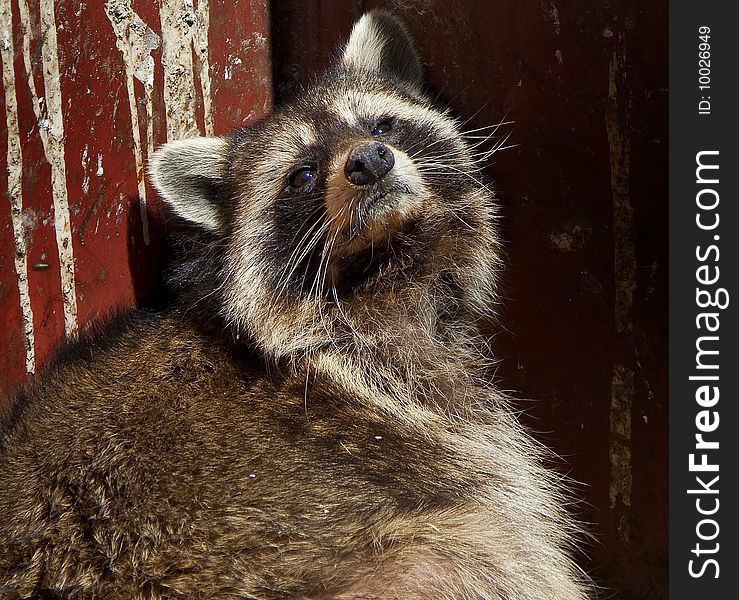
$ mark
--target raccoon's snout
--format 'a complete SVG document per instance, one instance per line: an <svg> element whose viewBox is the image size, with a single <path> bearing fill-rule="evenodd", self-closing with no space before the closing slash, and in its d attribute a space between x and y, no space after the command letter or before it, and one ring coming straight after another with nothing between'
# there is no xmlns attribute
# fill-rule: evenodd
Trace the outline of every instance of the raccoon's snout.
<svg viewBox="0 0 739 600"><path fill-rule="evenodd" d="M395 164L395 158L391 150L385 145L377 141L362 144L354 148L350 153L345 165L345 176L351 184L362 187L372 185L389 173Z"/></svg>

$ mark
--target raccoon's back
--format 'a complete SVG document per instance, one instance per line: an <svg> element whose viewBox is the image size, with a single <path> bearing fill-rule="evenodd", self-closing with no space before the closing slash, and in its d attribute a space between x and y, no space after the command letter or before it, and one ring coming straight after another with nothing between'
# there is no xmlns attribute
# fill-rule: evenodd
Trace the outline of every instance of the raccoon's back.
<svg viewBox="0 0 739 600"><path fill-rule="evenodd" d="M416 461L420 443L394 430L382 418L321 377L311 376L309 390L304 377L267 372L258 357L238 352L178 319L136 312L109 326L107 331L71 346L39 385L19 397L15 413L3 436L0 468L0 597L38 597L43 589L63 597L226 597L255 598L321 596L316 590L348 586L372 561L382 534L371 529L421 507L450 506L469 483L453 477L442 485L431 482L444 461L441 451L429 446Z"/></svg>
<svg viewBox="0 0 739 600"><path fill-rule="evenodd" d="M570 562L561 554L558 524L542 519L538 503L547 501L535 465L519 452L502 420L498 433L452 422L439 414L435 424L415 425L413 419L393 419L370 401L344 390L328 373L267 370L260 357L232 347L178 318L134 313L71 348L38 385L20 396L0 449L0 597L7 598L428 598L581 598L581 589L567 574Z"/></svg>

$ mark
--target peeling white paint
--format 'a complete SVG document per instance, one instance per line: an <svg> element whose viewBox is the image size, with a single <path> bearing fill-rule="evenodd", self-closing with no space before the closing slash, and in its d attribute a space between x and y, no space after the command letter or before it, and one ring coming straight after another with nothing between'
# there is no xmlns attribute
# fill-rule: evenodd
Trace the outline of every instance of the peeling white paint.
<svg viewBox="0 0 739 600"><path fill-rule="evenodd" d="M210 70L208 51L209 17L210 13L208 0L199 0L197 9L194 8L192 0L160 0L160 19L162 35L162 62L164 70L164 97L166 113L167 140L214 134ZM196 69L200 83L200 91L204 112L204 127L202 133L199 129L196 118L195 75Z"/></svg>
<svg viewBox="0 0 739 600"><path fill-rule="evenodd" d="M204 132L206 136L214 136L213 117L213 108L211 94L211 86L209 56L209 4L208 0L199 0L197 11L197 27L194 33L193 40L194 49L198 60L199 75L204 112ZM233 64L241 64L238 58L239 62Z"/></svg>
<svg viewBox="0 0 739 600"><path fill-rule="evenodd" d="M102 177L104 173L103 164L103 156L100 152L97 158L97 167L96 176L98 177Z"/></svg>
<svg viewBox="0 0 739 600"><path fill-rule="evenodd" d="M166 121L167 141L200 135L195 114L195 71L197 67L204 112L204 135L214 135L210 71L208 52L209 2L201 0L195 10L192 0L160 0L161 40L132 8L131 0L108 0L105 5L106 13L115 33L117 46L125 64L137 177L144 242L148 245L149 241L143 146L146 145L146 157L152 156L154 149L153 114L153 98L155 63L150 51L162 45L163 85ZM134 86L134 77L144 84L146 115L146 140L142 143L140 131L140 121ZM194 52L197 64L192 63Z"/></svg>
<svg viewBox="0 0 739 600"><path fill-rule="evenodd" d="M134 78L142 82L144 86L146 113L146 137L147 157L153 153L153 112L154 60L150 52L160 46L160 38L132 9L131 0L108 0L105 5L105 11L116 36L116 45L121 53L126 72L126 80L133 139L140 213L141 217L144 243L149 244L149 233L145 179L144 160L140 135L139 117L134 85ZM99 172L103 168L99 160Z"/></svg>
<svg viewBox="0 0 739 600"><path fill-rule="evenodd" d="M267 38L259 32L255 32L253 36L254 39L256 43L256 47L261 48L262 48L266 47L267 43Z"/></svg>
<svg viewBox="0 0 739 600"><path fill-rule="evenodd" d="M199 135L195 113L195 87L192 52L194 35L197 28L197 19L193 6L192 0L160 0L160 18L162 37L162 62L164 70L164 99L166 110L167 141L183 138L193 137Z"/></svg>
<svg viewBox="0 0 739 600"><path fill-rule="evenodd" d="M22 169L23 165L18 118L18 111L15 84L14 61L14 51L11 39L13 27L10 0L0 0L0 26L3 30L2 60L5 119L7 134L7 155L8 191L15 248L15 268L18 284L23 324L26 355L25 368L28 373L35 373L35 341L33 317L28 280L28 261L25 234L22 189Z"/></svg>
<svg viewBox="0 0 739 600"><path fill-rule="evenodd" d="M40 26L42 37L42 66L45 97L38 97L33 78L30 46L32 35L30 13L27 0L19 0L19 10L23 36L23 54L25 70L46 159L51 167L51 183L54 212L54 223L59 261L65 326L65 332L68 336L77 332L77 304L75 284L75 270L68 195L66 184L66 174L62 104L54 4L54 0L39 0Z"/></svg>
<svg viewBox="0 0 739 600"><path fill-rule="evenodd" d="M546 11L549 16L552 19L556 35L560 35L561 30L559 17L558 10L555 4L551 2L550 6L550 10Z"/></svg>
<svg viewBox="0 0 739 600"><path fill-rule="evenodd" d="M82 170L83 176L82 187L83 195L87 195L89 193L90 181L89 170L88 172L89 164L89 151L87 143L83 150L81 161Z"/></svg>

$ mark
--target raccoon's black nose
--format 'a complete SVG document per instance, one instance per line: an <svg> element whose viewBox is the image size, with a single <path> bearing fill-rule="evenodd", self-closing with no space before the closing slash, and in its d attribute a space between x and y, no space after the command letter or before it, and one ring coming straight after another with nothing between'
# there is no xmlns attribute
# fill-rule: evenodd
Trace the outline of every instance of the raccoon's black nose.
<svg viewBox="0 0 739 600"><path fill-rule="evenodd" d="M379 142L370 142L355 147L350 153L345 165L345 176L350 183L359 186L368 186L383 178L394 166L395 160L392 151L385 145Z"/></svg>

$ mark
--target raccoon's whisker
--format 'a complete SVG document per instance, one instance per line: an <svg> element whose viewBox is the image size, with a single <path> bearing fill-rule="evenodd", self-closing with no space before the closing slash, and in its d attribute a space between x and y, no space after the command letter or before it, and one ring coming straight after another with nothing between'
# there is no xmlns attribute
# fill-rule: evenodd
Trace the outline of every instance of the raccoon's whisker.
<svg viewBox="0 0 739 600"><path fill-rule="evenodd" d="M499 137L494 135L494 132L490 134L482 137L476 142L468 145L469 149L473 151L485 145L491 140L497 139Z"/></svg>
<svg viewBox="0 0 739 600"><path fill-rule="evenodd" d="M498 123L484 126L478 128L460 132L464 136L486 130L491 128L495 130L503 126L515 124L515 121L506 121L504 117L504 119Z"/></svg>
<svg viewBox="0 0 739 600"><path fill-rule="evenodd" d="M332 225L343 216L347 205L345 204L337 213L337 214L327 220L320 234L319 238L329 231ZM308 298L312 295L314 287L315 287L316 279L319 276L324 257L327 252L327 245L324 245L316 277L308 292ZM301 290L304 289L305 284L305 280L308 274L309 264L306 264L301 285ZM315 250L318 244L314 244L310 251L311 255ZM337 229L334 235L334 239L338 236L339 230Z"/></svg>
<svg viewBox="0 0 739 600"><path fill-rule="evenodd" d="M320 302L321 292L319 281L321 277L321 272L322 268L327 268L333 249L339 233L339 229L337 227L333 234L329 239L328 243L324 245L321 255L317 272L308 294L309 298L313 294L313 290L316 289L316 300ZM338 220L346 209L348 205L344 204L338 212L326 222L328 228Z"/></svg>
<svg viewBox="0 0 739 600"><path fill-rule="evenodd" d="M525 144L519 143L515 143L517 144L511 144L497 148L496 147L495 153L502 151L519 147L523 146Z"/></svg>
<svg viewBox="0 0 739 600"><path fill-rule="evenodd" d="M350 236L353 236L355 230L354 227L354 221L355 211L354 207L350 207L348 216L349 218L349 227L348 231Z"/></svg>
<svg viewBox="0 0 739 600"><path fill-rule="evenodd" d="M355 220L357 230L354 233L355 236L359 234L363 231L366 226L366 212L362 211L359 205L354 206Z"/></svg>
<svg viewBox="0 0 739 600"><path fill-rule="evenodd" d="M441 157L458 156L464 156L469 153L469 144L459 144L451 148L441 148L432 152L430 150L437 142L440 143L447 140L442 139L423 147L420 151L414 154L414 156L437 156Z"/></svg>
<svg viewBox="0 0 739 600"><path fill-rule="evenodd" d="M411 159L421 153L437 144L447 141L450 141L445 137L439 138L430 142L431 136L431 132L427 132L424 136L406 149L406 152Z"/></svg>
<svg viewBox="0 0 739 600"><path fill-rule="evenodd" d="M458 126L457 128L461 131L463 127L473 120L479 114L486 108L488 107L492 100L488 100L477 110L470 116L462 121L458 122Z"/></svg>
<svg viewBox="0 0 739 600"><path fill-rule="evenodd" d="M485 149L488 143L471 146L470 148L472 156L477 157L487 154L489 154L491 149L500 144L502 137L497 137L490 140L492 143L489 149Z"/></svg>
<svg viewBox="0 0 739 600"><path fill-rule="evenodd" d="M512 132L507 135L499 142L494 150L495 152L510 148L515 147L522 145L523 144L512 144L507 146L505 145L512 133Z"/></svg>
<svg viewBox="0 0 739 600"><path fill-rule="evenodd" d="M310 243L306 245L300 256L297 256L295 260L287 264L280 279L277 284L277 292L276 297L278 298L286 292L293 276L294 275L303 259L307 256L314 250L317 243L323 233L322 229L319 229Z"/></svg>
<svg viewBox="0 0 739 600"><path fill-rule="evenodd" d="M487 191L492 195L494 195L491 189L478 178L474 177L471 173L468 172L448 164L440 163L426 163L422 166L429 166L441 169L446 169L455 172L468 178L479 186ZM421 165L419 162L419 170L423 170Z"/></svg>
<svg viewBox="0 0 739 600"><path fill-rule="evenodd" d="M296 246L291 254L283 271L286 275L281 278L281 282L285 279L289 280L297 267L313 249L330 225L332 220L325 220L325 212L310 226ZM321 204L308 215L308 220L323 211L323 207ZM303 246L303 242L312 235L311 239ZM292 268L289 268L292 262Z"/></svg>
<svg viewBox="0 0 739 600"><path fill-rule="evenodd" d="M303 277L300 286L301 293L305 288L305 280L308 276L308 272L314 253L318 247L318 241L326 235L330 230L330 224L327 222L316 235L316 243L312 244L310 248L306 249L306 250L310 251L305 253L306 257L310 256L303 272ZM310 298L313 288L311 284L311 289L307 291ZM320 267L320 261L319 263L319 269Z"/></svg>
<svg viewBox="0 0 739 600"><path fill-rule="evenodd" d="M361 212L358 205L356 209L359 220L360 226L360 231L365 229L367 225L367 222L365 214L362 210Z"/></svg>
<svg viewBox="0 0 739 600"><path fill-rule="evenodd" d="M466 139L471 139L476 140L483 139L483 140L492 138L493 137L493 133L485 135L475 135L465 134L463 137Z"/></svg>
<svg viewBox="0 0 739 600"><path fill-rule="evenodd" d="M479 148L484 147L489 141L493 140L493 152L496 146L500 144L501 139L506 139L512 134L509 132L504 136L500 136L494 135L498 132L495 130L489 134L485 136L480 136L480 140L476 142L469 145L470 150L475 151ZM492 151L488 149L487 151L483 151L483 153L488 154ZM479 154L479 152L475 152L475 154Z"/></svg>
<svg viewBox="0 0 739 600"><path fill-rule="evenodd" d="M289 265L301 250L303 242L308 238L321 223L321 219L317 219L307 230L303 236L296 245L287 262L287 265ZM311 213L308 218L312 217L322 209L318 208ZM307 245L311 245L309 241Z"/></svg>
<svg viewBox="0 0 739 600"><path fill-rule="evenodd" d="M351 202L349 209L349 227L348 229L350 238L352 238L365 227L366 223L362 216L362 213L358 202Z"/></svg>
<svg viewBox="0 0 739 600"><path fill-rule="evenodd" d="M416 162L417 166L424 174L435 175L442 177L447 177L448 175L445 171L450 169L449 165L434 159L428 160L424 159ZM458 171L463 171L465 170L457 168Z"/></svg>
<svg viewBox="0 0 739 600"><path fill-rule="evenodd" d="M435 162L438 161L447 161L451 157L456 159L458 163L464 164L469 163L472 168L480 168L480 162L477 157L476 153L464 152L460 152L457 154L448 153L444 154L429 154L416 159L417 164L422 164L431 161Z"/></svg>
<svg viewBox="0 0 739 600"><path fill-rule="evenodd" d="M281 279L281 284L278 290L278 296L284 292L289 284L290 280L300 264L305 258L312 254L321 239L328 230L328 224L323 224L314 234L301 253L293 262L289 270ZM305 275L304 275L301 286L301 290L305 280ZM306 271L308 267L306 264Z"/></svg>
<svg viewBox="0 0 739 600"><path fill-rule="evenodd" d="M318 219L306 232L296 246L286 264L283 275L278 283L278 295L280 295L288 285L290 279L299 265L318 242L329 226L329 223ZM322 209L318 208L310 215L313 216ZM313 236L304 244L303 243L309 236Z"/></svg>
<svg viewBox="0 0 739 600"><path fill-rule="evenodd" d="M492 126L492 131L482 135L473 135L474 130L462 134L462 137L469 140L478 140L468 145L471 150L484 146L488 142L497 138L499 138L498 131L502 125L512 124L514 121L500 121L502 122ZM504 136L499 137L507 137L511 135L510 131Z"/></svg>
<svg viewBox="0 0 739 600"><path fill-rule="evenodd" d="M494 154L501 151L523 145L521 144L515 144L505 145L511 134L509 133L497 143L479 159L482 161L486 161Z"/></svg>
<svg viewBox="0 0 739 600"><path fill-rule="evenodd" d="M511 136L513 132L509 131L495 146L493 150L496 151L502 147L508 140Z"/></svg>
<svg viewBox="0 0 739 600"><path fill-rule="evenodd" d="M481 150L471 154L472 159L477 165L482 165L487 162L485 161L495 152L491 152L491 150Z"/></svg>
<svg viewBox="0 0 739 600"><path fill-rule="evenodd" d="M450 141L446 138L440 138L428 143L425 142L430 138L430 134L427 134L423 139L409 147L407 153L411 160L428 150L434 146L440 143Z"/></svg>
<svg viewBox="0 0 739 600"><path fill-rule="evenodd" d="M339 230L337 229L325 248L320 262L324 264L323 275L321 275L321 264L319 264L319 269L315 281L320 283L317 288L316 303L320 321L332 345L337 348L336 340L332 334L332 332L327 326L324 318L322 309L325 303L323 302L326 279L331 255L338 237ZM336 215L340 214L341 211Z"/></svg>
<svg viewBox="0 0 739 600"><path fill-rule="evenodd" d="M431 158L443 160L447 160L450 158L464 159L470 155L470 149L466 147L462 148L445 149L443 152L424 152L431 146L427 146L420 151L409 157L409 158L413 159L421 157L421 160Z"/></svg>
<svg viewBox="0 0 739 600"><path fill-rule="evenodd" d="M320 266L318 274L319 280L319 284L317 296L316 298L319 303L319 311L325 297L325 287L330 264L331 257L338 237L338 230L336 230L330 240L323 258L323 273L321 273Z"/></svg>
<svg viewBox="0 0 739 600"><path fill-rule="evenodd" d="M350 320L345 313L338 297L338 293L336 288L335 281L332 281L331 289L334 302L339 312L349 329L352 334L352 339L357 340L361 340L361 336L356 335L354 328Z"/></svg>
<svg viewBox="0 0 739 600"><path fill-rule="evenodd" d="M309 363L306 363L306 372L304 392L304 409L306 417L308 417L308 407L307 409L308 392L309 376L310 370Z"/></svg>
<svg viewBox="0 0 739 600"><path fill-rule="evenodd" d="M471 152L477 145L471 146L467 144L449 149L447 147L440 152L429 152L429 150L438 143L448 141L444 139L440 139L428 144L424 145L414 153L409 155L410 160L422 160L430 158L435 158L441 160L447 160L451 158L455 158L460 161L470 160Z"/></svg>

